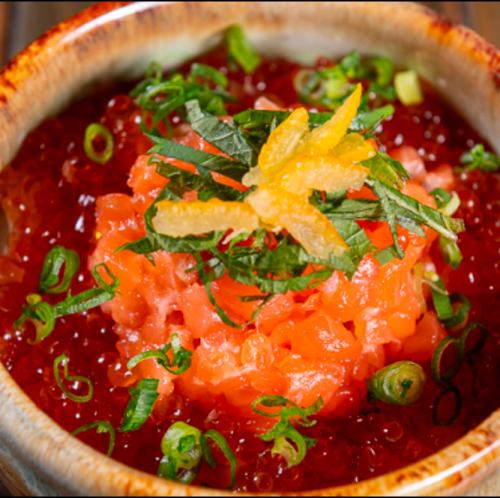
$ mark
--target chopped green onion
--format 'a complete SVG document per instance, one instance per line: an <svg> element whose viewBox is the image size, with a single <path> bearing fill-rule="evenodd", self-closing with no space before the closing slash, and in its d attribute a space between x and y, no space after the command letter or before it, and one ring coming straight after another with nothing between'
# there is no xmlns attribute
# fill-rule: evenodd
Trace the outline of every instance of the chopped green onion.
<svg viewBox="0 0 500 498"><path fill-rule="evenodd" d="M343 71L346 76L351 79L357 79L364 76L365 70L361 65L362 64L360 52L356 50L352 50L339 61L338 65Z"/></svg>
<svg viewBox="0 0 500 498"><path fill-rule="evenodd" d="M184 373L191 366L191 360L192 352L182 347L178 334L172 334L170 343L163 347L155 350L149 350L135 356L127 362L127 367L129 370L133 369L136 365L145 360L153 358L156 359L157 363L166 369L170 373L177 375ZM171 350L172 352L172 359L166 354Z"/></svg>
<svg viewBox="0 0 500 498"><path fill-rule="evenodd" d="M94 387L91 380L83 376L75 376L69 375L69 357L65 354L61 354L53 361L53 372L56 383L63 393L71 400L75 402L82 403L88 402L92 399L94 391ZM78 395L74 394L67 389L60 374L59 367L63 367L64 380L71 382L76 382L85 384L88 388L88 391L86 395Z"/></svg>
<svg viewBox="0 0 500 498"><path fill-rule="evenodd" d="M314 426L317 422L314 420L310 420L309 417L319 411L323 405L323 401L321 397L313 404L305 408L301 408L295 403L283 396L277 395L264 395L253 401L251 405L254 412L260 415L271 418L280 417L288 420L288 419L292 417L294 421L303 426L308 427ZM258 407L260 406L268 408L282 408L280 410L265 411Z"/></svg>
<svg viewBox="0 0 500 498"><path fill-rule="evenodd" d="M120 429L121 432L128 432L140 429L144 424L152 412L153 406L158 396L158 379L148 378L143 378L136 386L130 389L131 397L126 408Z"/></svg>
<svg viewBox="0 0 500 498"><path fill-rule="evenodd" d="M154 128L162 121L170 131L171 124L168 118L175 112L183 116L183 106L187 101L195 99L199 102L201 109L216 115L223 115L227 114L224 103L226 101L235 101L236 99L224 90L228 82L226 76L216 69L208 65L192 63L190 73L186 76L176 72L164 78L162 68L157 64L150 66L144 78L130 93L138 105L147 113L142 121L148 121L150 112L152 117L152 130L147 130L146 126L142 123L143 130L152 131L158 131ZM215 83L215 88L209 87Z"/></svg>
<svg viewBox="0 0 500 498"><path fill-rule="evenodd" d="M69 288L72 279L78 270L80 263L78 253L59 245L52 248L46 256L43 265L41 274L39 287L41 292L55 294L65 292ZM61 268L65 267L61 278L60 276Z"/></svg>
<svg viewBox="0 0 500 498"><path fill-rule="evenodd" d="M448 292L441 278L434 272L426 272L424 275L424 282L430 287L435 310L438 316L439 320L444 321L453 317L453 310Z"/></svg>
<svg viewBox="0 0 500 498"><path fill-rule="evenodd" d="M188 77L188 82L194 83L197 78L201 78L205 80L210 81L214 83L222 88L226 88L228 85L228 79L224 74L213 67L205 64L197 63L193 63Z"/></svg>
<svg viewBox="0 0 500 498"><path fill-rule="evenodd" d="M186 423L179 421L171 425L162 438L161 447L164 456L161 461L158 471L158 476L188 484L192 482L198 473L198 469L203 453L201 442L202 435L200 430Z"/></svg>
<svg viewBox="0 0 500 498"><path fill-rule="evenodd" d="M315 439L306 437L299 433L293 424L294 423L304 427L312 427L318 422L309 418L312 415L318 412L323 405L323 401L321 397L312 405L305 408L301 408L296 404L284 397L279 395L266 395L258 398L252 402L252 408L256 413L266 417L279 418L278 422L266 433L259 435L259 438L266 442L275 441L271 452L274 454L280 454L287 462L288 467L300 464L306 455L307 448L311 447L316 443ZM259 405L266 408L281 408L278 410L266 411L259 408Z"/></svg>
<svg viewBox="0 0 500 498"><path fill-rule="evenodd" d="M411 70L395 73L394 83L397 96L402 103L407 106L419 104L423 102L423 97L417 73Z"/></svg>
<svg viewBox="0 0 500 498"><path fill-rule="evenodd" d="M259 55L254 49L246 37L240 25L233 25L226 32L225 37L228 49L229 58L237 63L241 67L243 68L246 73L252 73L261 62Z"/></svg>
<svg viewBox="0 0 500 498"><path fill-rule="evenodd" d="M275 437L273 447L270 454L277 455L281 455L286 460L288 467L291 467L300 464L305 457L307 452L308 446L306 438L294 429L286 431L282 434Z"/></svg>
<svg viewBox="0 0 500 498"><path fill-rule="evenodd" d="M15 329L22 329L25 322L27 321L31 321L35 327L36 333L34 340L28 339L28 343L31 345L35 345L39 343L52 333L55 327L56 315L53 307L47 303L41 300L41 296L37 294L30 294L25 298L29 306L24 306L21 316L15 321L13 325Z"/></svg>
<svg viewBox="0 0 500 498"><path fill-rule="evenodd" d="M100 164L105 164L110 160L113 154L114 146L114 141L113 136L109 130L104 126L98 123L88 125L85 131L84 142L84 151L89 159ZM100 152L95 149L94 142L98 138L104 141L104 149Z"/></svg>
<svg viewBox="0 0 500 498"><path fill-rule="evenodd" d="M83 432L96 428L96 433L109 433L109 441L107 453L108 456L111 456L114 448L116 436L115 430L109 421L97 420L91 423L86 424L74 430L71 434L75 436Z"/></svg>
<svg viewBox="0 0 500 498"><path fill-rule="evenodd" d="M458 388L452 383L450 383L445 385L434 401L432 408L432 418L434 425L441 426L447 426L455 422L460 414L462 403L462 397ZM454 397L454 403L453 410L449 416L443 418L440 412L440 406L444 399L450 394Z"/></svg>
<svg viewBox="0 0 500 498"><path fill-rule="evenodd" d="M464 327L467 323L471 306L470 302L464 295L456 293L450 296L450 299L454 313L451 317L443 321L444 325L450 330L457 330Z"/></svg>
<svg viewBox="0 0 500 498"><path fill-rule="evenodd" d="M481 324L476 322L472 322L465 328L458 339L458 346L457 346L461 356L470 360L471 357L482 349L489 335L489 331ZM473 346L468 348L468 344L467 343L472 333L477 330L479 331L480 335Z"/></svg>
<svg viewBox="0 0 500 498"><path fill-rule="evenodd" d="M217 430L210 429L201 436L200 441L204 458L211 468L215 468L216 463L211 450L207 442L207 438L211 440L217 445L228 461L230 465L230 488L234 487L236 483L236 470L237 464L236 459L227 441Z"/></svg>
<svg viewBox="0 0 500 498"><path fill-rule="evenodd" d="M62 301L55 305L55 312L57 317L70 314L79 313L98 306L113 299L119 284L117 277L111 271L105 263L99 263L92 270L92 274L99 287L93 288L82 292L74 296L70 294ZM103 268L106 274L111 280L110 284L102 277L99 270Z"/></svg>
<svg viewBox="0 0 500 498"><path fill-rule="evenodd" d="M32 345L39 343L51 334L55 327L56 319L59 317L70 314L77 313L90 309L114 298L115 292L119 284L118 280L115 275L111 272L105 263L97 264L93 269L92 273L99 287L87 290L73 296L69 292L64 300L54 305L52 305L42 300L41 296L37 294L29 294L26 299L28 306L24 306L21 316L14 322L13 326L17 329L21 329L26 321L31 321L34 325L36 329L36 336L34 341L27 340ZM108 283L103 279L99 272L99 268L103 268L112 281ZM69 263L69 267L75 263Z"/></svg>
<svg viewBox="0 0 500 498"><path fill-rule="evenodd" d="M386 57L380 56L375 57L371 57L367 62L375 70L376 76L376 83L381 86L385 86L389 85L392 81L393 76L394 72L394 65L390 59Z"/></svg>
<svg viewBox="0 0 500 498"><path fill-rule="evenodd" d="M317 70L306 69L299 71L294 79L294 86L301 101L310 104L318 104L332 110L337 109L354 88L353 81L366 80L370 81L368 92L363 96L360 109L368 111L368 93L374 93L377 97L387 100L394 100L395 92L391 85L394 67L392 62L388 58L382 57L372 57L362 60L359 51L353 51L345 56L338 64Z"/></svg>
<svg viewBox="0 0 500 498"><path fill-rule="evenodd" d="M406 406L411 404L418 400L421 396L426 379L425 373L423 369L419 364L409 361L400 361L389 365L379 370L371 377L367 383L367 389L371 397L386 403Z"/></svg>
<svg viewBox="0 0 500 498"><path fill-rule="evenodd" d="M437 346L433 354L431 362L431 368L432 376L436 383L441 384L447 384L456 374L461 366L463 358L463 354L459 345L459 341L453 337L447 336ZM446 352L450 350L450 348L454 350L453 363L444 371L444 357Z"/></svg>
<svg viewBox="0 0 500 498"><path fill-rule="evenodd" d="M465 153L461 156L460 161L465 167L466 170L480 169L487 172L494 172L500 170L500 157L490 152L485 151L483 144L476 144L470 151Z"/></svg>

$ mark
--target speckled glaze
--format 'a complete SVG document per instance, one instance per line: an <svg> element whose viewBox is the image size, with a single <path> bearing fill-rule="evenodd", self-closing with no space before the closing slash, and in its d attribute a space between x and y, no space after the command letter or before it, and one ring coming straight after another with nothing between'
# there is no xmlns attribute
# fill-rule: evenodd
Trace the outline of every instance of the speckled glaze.
<svg viewBox="0 0 500 498"><path fill-rule="evenodd" d="M137 77L153 59L170 67L213 46L218 40L220 31L234 23L241 23L260 51L306 61L320 54L339 55L355 48L362 52L386 54L397 62L414 68L430 81L500 153L500 52L467 28L455 26L416 4L393 2L370 2L234 3L212 2L201 3L145 2L134 4L102 2L54 28L31 45L9 64L0 75L0 169L12 158L23 139L44 117L57 111L76 95L80 96L101 79ZM132 469L110 459L73 438L36 407L0 364L0 475L12 493L28 495L158 495L207 496L225 494L220 491L173 483ZM439 495L462 494L500 467L500 410L459 441L428 458L398 471L356 484L300 494L305 495ZM490 487L490 492L500 491L500 483Z"/></svg>

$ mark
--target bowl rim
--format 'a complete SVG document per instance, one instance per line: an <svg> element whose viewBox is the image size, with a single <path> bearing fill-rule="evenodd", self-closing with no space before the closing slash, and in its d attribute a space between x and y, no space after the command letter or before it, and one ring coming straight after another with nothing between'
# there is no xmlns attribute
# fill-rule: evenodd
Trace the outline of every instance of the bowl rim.
<svg viewBox="0 0 500 498"><path fill-rule="evenodd" d="M0 410L0 441L8 441L13 449L10 457L21 456L29 461L31 470L38 472L49 481L64 467L65 460L80 461L80 474L73 472L71 489L83 491L94 489L86 471L94 473L95 480L101 480L98 491L102 493L184 495L194 496L211 495L235 495L227 491L178 483L162 479L127 466L104 455L74 438L34 404L0 363L0 396L13 411ZM404 468L358 483L296 493L286 493L278 495L325 495L415 494L456 493L466 488L466 480L478 481L500 467L500 408L477 427L449 446L430 456ZM135 11L160 5L175 6L186 2L144 2L142 6L128 2L102 2L86 9L48 31L19 53L0 73L0 112L6 109L18 85L28 78L31 70L36 66L36 59L42 55L47 56L53 44L69 33L108 14L129 15ZM426 7L406 2L396 2L410 9L418 22L426 26L430 23L440 28L428 31L428 37L434 37L437 43L446 35L449 44L464 57L488 68L498 88L500 84L499 51L470 29L455 25ZM22 443L13 436L16 423L22 423L23 427L29 427L37 435ZM37 447L52 448L52 456L45 460ZM243 1L235 3L243 8L248 8ZM216 5L225 2L202 2ZM242 493L242 495L259 495L259 493Z"/></svg>

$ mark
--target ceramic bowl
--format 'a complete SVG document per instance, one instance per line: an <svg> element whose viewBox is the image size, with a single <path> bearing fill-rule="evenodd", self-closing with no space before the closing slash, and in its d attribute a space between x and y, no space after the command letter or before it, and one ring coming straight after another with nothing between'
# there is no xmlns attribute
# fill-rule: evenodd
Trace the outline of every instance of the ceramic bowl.
<svg viewBox="0 0 500 498"><path fill-rule="evenodd" d="M158 60L166 66L172 66L215 45L223 28L239 22L260 51L307 61L320 54L341 55L350 50L388 55L397 63L414 68L432 83L500 153L500 52L473 32L461 26L455 26L417 4L388 2L214 3L148 3L127 4L103 2L60 24L33 43L10 63L0 75L0 165L5 165L13 156L26 134L45 117L58 111L77 95L81 96L102 79L131 78L141 75L149 61ZM174 483L137 471L110 459L73 438L36 407L0 364L0 475L9 489L17 494L134 495L221 495L219 491ZM416 464L380 477L351 485L320 490L321 495L400 495L461 494L500 466L500 411L496 411L478 427L450 446Z"/></svg>

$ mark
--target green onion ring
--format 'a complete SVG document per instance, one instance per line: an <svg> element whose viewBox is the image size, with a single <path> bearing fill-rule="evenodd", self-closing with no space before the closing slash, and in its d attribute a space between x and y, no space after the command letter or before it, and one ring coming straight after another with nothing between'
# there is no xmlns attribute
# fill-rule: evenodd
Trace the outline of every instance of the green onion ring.
<svg viewBox="0 0 500 498"><path fill-rule="evenodd" d="M444 325L450 330L459 330L465 327L467 323L471 306L470 301L462 294L457 293L451 295L450 298L454 312L453 316L443 321Z"/></svg>
<svg viewBox="0 0 500 498"><path fill-rule="evenodd" d="M400 361L389 365L377 371L367 382L367 389L369 393L373 398L387 403L406 406L411 404L418 400L421 396L426 379L425 373L422 367L417 363L410 361Z"/></svg>
<svg viewBox="0 0 500 498"><path fill-rule="evenodd" d="M434 425L441 426L447 426L452 424L457 419L460 414L462 403L462 397L459 390L453 383L450 383L443 388L434 401L432 408L432 420ZM451 416L448 419L442 420L439 417L439 405L447 394L452 393L455 399L455 409Z"/></svg>
<svg viewBox="0 0 500 498"><path fill-rule="evenodd" d="M59 245L52 248L47 254L44 261L39 284L40 291L52 294L62 293L68 290L72 279L78 270L80 263L79 255L74 251ZM62 268L64 268L62 277L58 277Z"/></svg>
<svg viewBox="0 0 500 498"><path fill-rule="evenodd" d="M458 339L458 348L462 356L470 359L471 356L479 352L483 347L489 335L489 331L481 324L476 322L471 322L463 331ZM467 345L467 340L471 333L476 329L480 330L481 334L480 338L476 344L473 348L467 351L466 349Z"/></svg>
<svg viewBox="0 0 500 498"><path fill-rule="evenodd" d="M431 368L432 376L436 383L441 384L446 383L451 380L458 371L459 370L463 360L463 353L459 346L459 341L455 338L447 336L437 346L433 354L431 362ZM453 345L456 350L456 356L453 365L444 373L441 372L441 361L446 350Z"/></svg>
<svg viewBox="0 0 500 498"><path fill-rule="evenodd" d="M93 123L86 127L84 138L84 151L88 158L97 163L104 164L108 162L113 155L114 147L114 141L113 136L109 130L104 126L98 123ZM103 152L97 152L94 147L94 140L100 136L105 142L105 146Z"/></svg>
<svg viewBox="0 0 500 498"><path fill-rule="evenodd" d="M27 321L31 321L35 327L36 331L35 339L28 339L28 344L35 345L39 343L51 334L55 328L56 316L54 308L42 299L39 294L29 294L26 298L28 306L24 306L21 316L13 323L13 327L18 330L22 330L25 322Z"/></svg>
<svg viewBox="0 0 500 498"><path fill-rule="evenodd" d="M69 376L69 357L65 354L61 354L54 360L53 369L54 376L56 383L63 393L71 400L75 402L82 403L88 402L92 399L94 391L94 387L91 380L83 376ZM82 382L88 386L88 393L85 395L76 395L70 392L66 387L60 375L59 368L62 365L65 380L73 382Z"/></svg>

